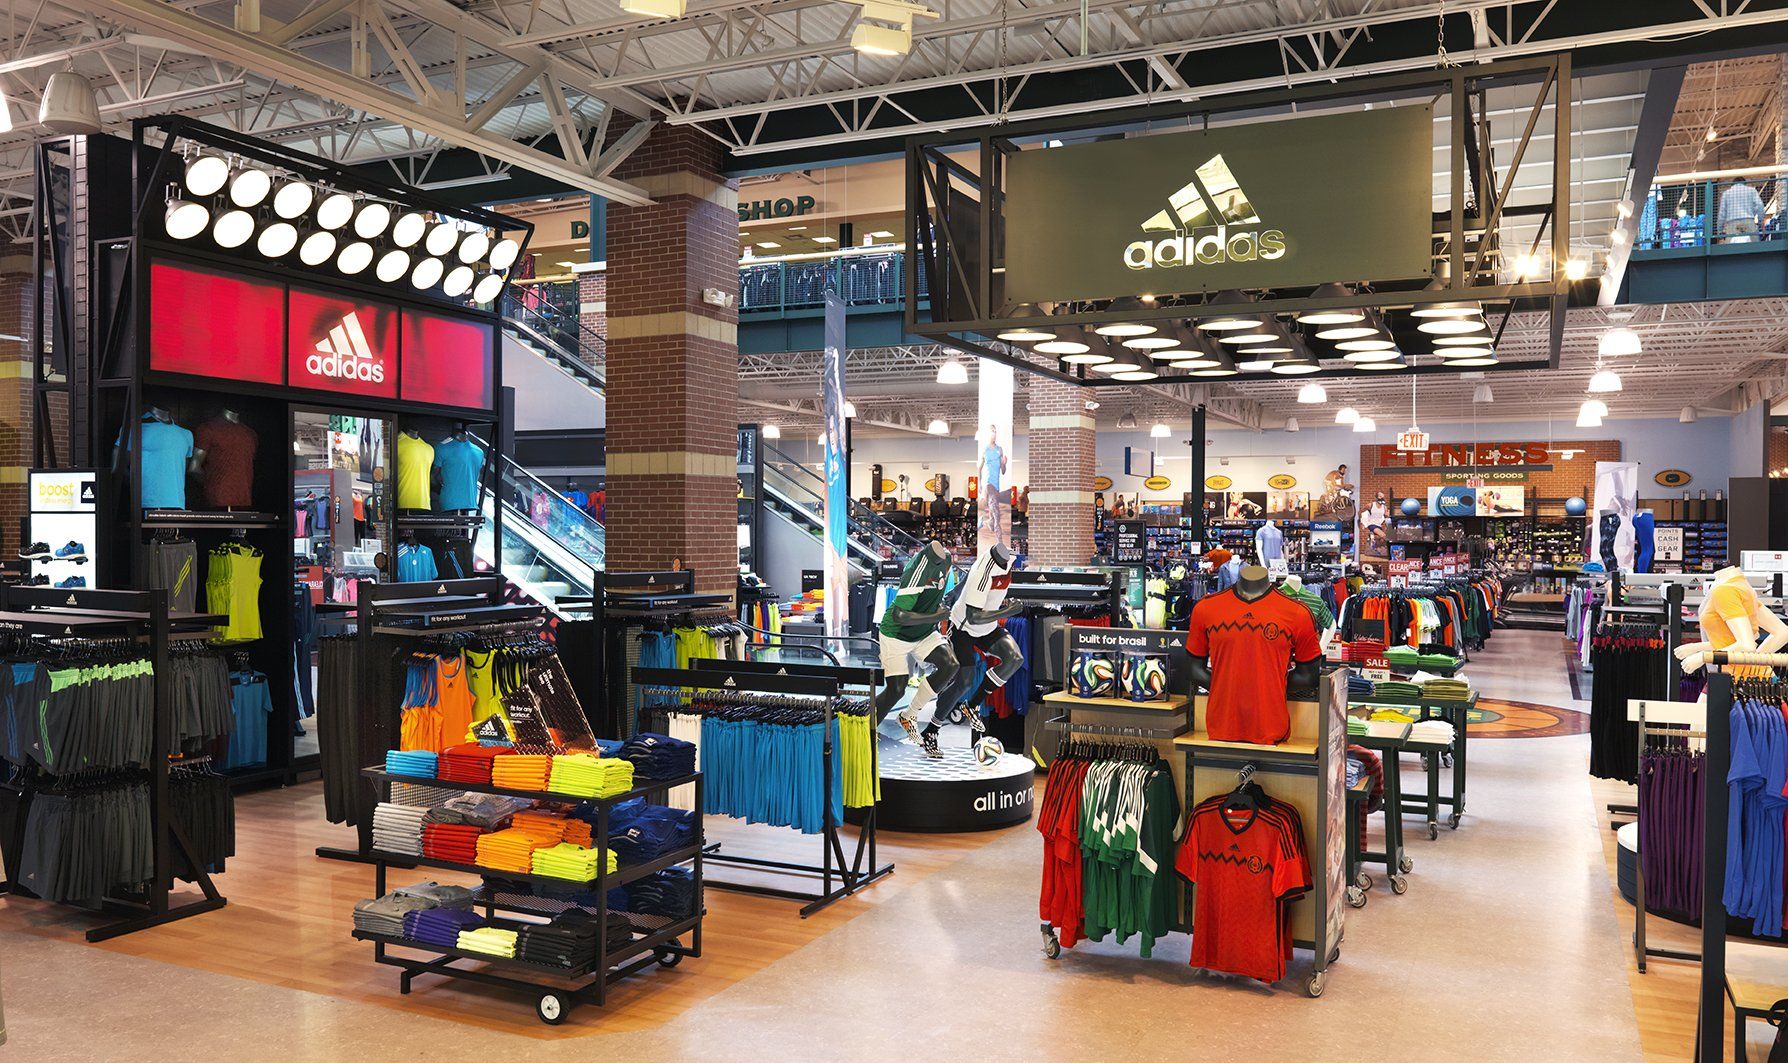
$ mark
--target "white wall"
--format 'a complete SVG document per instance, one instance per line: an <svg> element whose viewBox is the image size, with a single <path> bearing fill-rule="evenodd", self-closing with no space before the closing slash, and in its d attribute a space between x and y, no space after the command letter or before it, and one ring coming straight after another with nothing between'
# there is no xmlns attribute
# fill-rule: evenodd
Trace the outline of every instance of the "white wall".
<svg viewBox="0 0 1788 1063"><path fill-rule="evenodd" d="M1768 403L1757 403L1745 411L1730 418L1731 427L1728 457L1730 477L1756 477L1765 475L1766 453L1766 440L1770 407Z"/></svg>

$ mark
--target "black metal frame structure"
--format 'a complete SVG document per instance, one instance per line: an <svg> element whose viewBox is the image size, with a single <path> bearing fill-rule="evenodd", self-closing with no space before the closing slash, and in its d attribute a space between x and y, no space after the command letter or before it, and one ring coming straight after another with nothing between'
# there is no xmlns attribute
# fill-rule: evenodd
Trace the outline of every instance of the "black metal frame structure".
<svg viewBox="0 0 1788 1063"><path fill-rule="evenodd" d="M1570 283L1563 270L1569 252L1570 154L1555 151L1549 203L1508 206L1515 176L1550 99L1557 143L1567 143L1571 130L1571 58L1563 54L1426 70L1111 112L1092 120L1080 117L1043 119L992 127L971 136L947 132L912 137L906 147L906 239L904 325L908 332L1029 372L1088 387L1133 387L990 338L1019 324L1095 325L1125 321L1170 321L1234 314L1273 314L1333 308L1405 308L1434 303L1469 302L1502 307L1501 323L1492 328L1498 340L1517 309L1550 313L1549 358L1484 367L1484 372L1558 367ZM1363 284L1352 295L1315 297L1310 289L1267 291L1254 303L1204 301L1202 295L1153 293L1153 304L1114 312L1105 301L1056 304L1047 319L1013 317L1014 306L1002 296L1005 160L1029 143L1104 135L1127 128L1187 127L1216 118L1244 119L1291 113L1293 109L1444 97L1450 101L1450 210L1435 213L1434 256L1442 286L1427 290L1422 282ZM1496 230L1502 217L1539 216L1533 252L1548 233L1552 276L1542 281L1498 284ZM1492 87L1539 84L1526 125L1500 180L1492 160L1487 95ZM929 319L922 315L916 287L921 256L930 278ZM1202 378L1157 367L1162 383L1209 383ZM1312 374L1311 379L1368 374L1348 364ZM1410 365L1406 373L1458 373L1459 369L1438 365ZM946 153L973 149L978 171Z"/></svg>

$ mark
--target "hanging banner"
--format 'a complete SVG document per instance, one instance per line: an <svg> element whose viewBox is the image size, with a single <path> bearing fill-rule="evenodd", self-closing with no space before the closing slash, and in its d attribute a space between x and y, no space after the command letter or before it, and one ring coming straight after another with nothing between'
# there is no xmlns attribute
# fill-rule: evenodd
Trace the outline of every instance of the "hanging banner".
<svg viewBox="0 0 1788 1063"><path fill-rule="evenodd" d="M1011 482L1010 453L1013 437L1012 429L1015 376L1011 366L983 359L978 361L978 415L976 469L980 489L976 498L978 551L986 551L993 543L1010 544L1010 494Z"/></svg>
<svg viewBox="0 0 1788 1063"><path fill-rule="evenodd" d="M824 344L821 387L825 430L824 465L826 492L824 507L824 588L826 604L823 613L827 635L840 638L849 635L848 527L847 471L844 367L845 357L845 314L843 302L835 287L829 285L825 293Z"/></svg>
<svg viewBox="0 0 1788 1063"><path fill-rule="evenodd" d="M1635 539L1632 519L1637 510L1638 463L1597 461L1593 507L1590 517L1591 543L1587 561L1599 561L1607 571L1633 572Z"/></svg>
<svg viewBox="0 0 1788 1063"><path fill-rule="evenodd" d="M1005 298L1012 303L1107 298L1128 295L1307 286L1353 277L1383 280L1424 278L1431 272L1433 112L1425 104L1180 132L1018 152L1007 159L1005 222Z"/></svg>

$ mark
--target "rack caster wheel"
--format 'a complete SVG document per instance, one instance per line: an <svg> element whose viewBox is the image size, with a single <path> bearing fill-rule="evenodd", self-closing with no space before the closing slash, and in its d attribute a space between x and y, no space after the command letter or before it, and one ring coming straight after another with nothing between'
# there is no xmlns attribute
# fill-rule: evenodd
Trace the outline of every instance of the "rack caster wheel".
<svg viewBox="0 0 1788 1063"><path fill-rule="evenodd" d="M1341 953L1339 944L1331 952L1325 967L1334 965L1338 960Z"/></svg>
<svg viewBox="0 0 1788 1063"><path fill-rule="evenodd" d="M660 949L655 952L655 958L658 965L664 968L673 968L678 965L683 957L682 953L671 951L667 949Z"/></svg>
<svg viewBox="0 0 1788 1063"><path fill-rule="evenodd" d="M1346 892L1346 899L1349 906L1355 908L1363 908L1367 903L1368 895L1364 889L1356 885L1349 885Z"/></svg>
<svg viewBox="0 0 1788 1063"><path fill-rule="evenodd" d="M542 994L537 1003L537 1015L544 1024L557 1025L564 1023L570 1009L570 1003L562 994L548 991Z"/></svg>
<svg viewBox="0 0 1788 1063"><path fill-rule="evenodd" d="M1439 835L1439 824L1431 820L1428 826L1429 839L1432 841L1437 839Z"/></svg>
<svg viewBox="0 0 1788 1063"><path fill-rule="evenodd" d="M1448 820L1449 829L1456 831L1460 827L1461 817L1459 813L1453 813Z"/></svg>
<svg viewBox="0 0 1788 1063"><path fill-rule="evenodd" d="M1360 890L1367 890L1371 889L1374 883L1372 878L1368 872L1361 870L1356 873L1354 883Z"/></svg>
<svg viewBox="0 0 1788 1063"><path fill-rule="evenodd" d="M1052 960L1058 959L1061 954L1062 949L1059 939L1052 936L1045 940L1043 948L1044 955L1048 958Z"/></svg>
<svg viewBox="0 0 1788 1063"><path fill-rule="evenodd" d="M1309 976L1306 985L1306 992L1313 999L1321 996L1325 987L1326 979L1326 972L1316 972Z"/></svg>
<svg viewBox="0 0 1788 1063"><path fill-rule="evenodd" d="M1408 884L1407 880L1402 874L1391 876L1389 880L1393 892L1398 895L1406 894L1408 888Z"/></svg>
<svg viewBox="0 0 1788 1063"><path fill-rule="evenodd" d="M1413 871L1414 863L1411 857L1405 855L1399 861L1398 868L1402 873L1407 874Z"/></svg>

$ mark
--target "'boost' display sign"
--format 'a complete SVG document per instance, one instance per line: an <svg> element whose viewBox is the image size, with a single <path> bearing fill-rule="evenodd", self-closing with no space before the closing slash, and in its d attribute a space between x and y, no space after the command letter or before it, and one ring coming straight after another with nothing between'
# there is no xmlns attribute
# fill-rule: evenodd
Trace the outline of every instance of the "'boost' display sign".
<svg viewBox="0 0 1788 1063"><path fill-rule="evenodd" d="M1319 284L1349 279L1402 280L1428 275L1432 224L1432 108L1419 105L1018 152L1006 164L1006 300L1028 302Z"/></svg>

